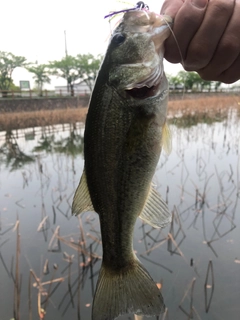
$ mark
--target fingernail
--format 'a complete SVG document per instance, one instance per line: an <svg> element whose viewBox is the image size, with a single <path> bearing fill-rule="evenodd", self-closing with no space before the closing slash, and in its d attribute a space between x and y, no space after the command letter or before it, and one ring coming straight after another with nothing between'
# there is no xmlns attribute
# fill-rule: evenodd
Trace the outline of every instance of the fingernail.
<svg viewBox="0 0 240 320"><path fill-rule="evenodd" d="M208 0L193 0L191 1L193 5L201 9L205 8L208 2Z"/></svg>

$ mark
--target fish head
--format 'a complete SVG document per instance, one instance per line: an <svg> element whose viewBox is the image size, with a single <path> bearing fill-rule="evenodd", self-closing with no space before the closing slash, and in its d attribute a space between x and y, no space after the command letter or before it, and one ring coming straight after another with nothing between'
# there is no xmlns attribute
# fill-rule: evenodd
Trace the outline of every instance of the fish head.
<svg viewBox="0 0 240 320"><path fill-rule="evenodd" d="M106 56L109 67L108 81L109 85L115 87L118 92L123 96L143 99L149 97L158 95L162 90L167 89L167 83L163 69L164 41L170 34L170 25L172 21L170 17L166 16L162 16L153 12L142 10L138 10L125 13L122 20L117 28L115 29L110 41Z"/></svg>

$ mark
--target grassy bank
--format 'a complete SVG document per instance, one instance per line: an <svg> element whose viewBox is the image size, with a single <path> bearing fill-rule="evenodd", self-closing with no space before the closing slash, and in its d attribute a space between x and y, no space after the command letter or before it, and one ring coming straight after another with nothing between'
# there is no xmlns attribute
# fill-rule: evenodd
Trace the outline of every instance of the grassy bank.
<svg viewBox="0 0 240 320"><path fill-rule="evenodd" d="M46 110L22 112L0 113L0 131L25 128L39 126L67 123L84 122L87 114L87 108L67 108L69 109L57 110ZM169 101L168 112L168 116L172 117L180 115L199 114L208 114L208 116L213 117L217 114L225 114L230 107L240 108L240 96L215 96L213 97L206 97L195 99L185 99Z"/></svg>

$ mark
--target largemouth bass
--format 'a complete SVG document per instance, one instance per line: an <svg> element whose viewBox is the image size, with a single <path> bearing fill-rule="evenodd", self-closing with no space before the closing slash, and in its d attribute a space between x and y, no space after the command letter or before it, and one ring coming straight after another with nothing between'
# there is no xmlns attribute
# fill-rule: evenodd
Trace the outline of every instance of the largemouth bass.
<svg viewBox="0 0 240 320"><path fill-rule="evenodd" d="M166 18L146 10L134 10L124 14L122 20L113 33L104 59L99 72L92 95L86 121L84 140L85 167L73 201L72 211L76 214L93 210L99 214L103 251L103 258L94 298L92 316L92 320L111 320L123 314L133 313L147 315L157 315L164 311L164 303L161 293L148 273L137 258L133 250L133 231L136 220L139 216L146 222L155 227L163 227L171 221L171 215L167 206L153 187L151 182L158 162L162 147L169 137L166 125L166 118L168 94L168 84L163 69L164 41L170 33Z"/></svg>

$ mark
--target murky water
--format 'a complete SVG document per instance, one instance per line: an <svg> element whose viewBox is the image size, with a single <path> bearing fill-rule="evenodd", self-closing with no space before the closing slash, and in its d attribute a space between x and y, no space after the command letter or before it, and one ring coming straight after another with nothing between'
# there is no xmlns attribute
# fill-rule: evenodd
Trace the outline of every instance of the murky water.
<svg viewBox="0 0 240 320"><path fill-rule="evenodd" d="M101 247L98 216L94 213L86 213L79 217L71 217L71 208L72 199L83 169L83 125L79 124L75 127L67 125L8 132L0 132L0 320L17 319L90 319L93 294L101 261ZM171 225L160 231L138 221L135 228L134 245L137 255L161 289L167 308L165 314L158 319L180 320L184 319L239 320L240 308L239 304L240 294L240 207L239 203L240 187L240 161L239 157L240 137L240 121L236 111L230 110L227 118L221 120L193 122L191 117L187 120L175 119L170 126L173 138L173 150L170 156L162 154L154 180L160 193L166 199L173 214L173 221ZM133 319L133 316L125 316L118 319Z"/></svg>

